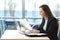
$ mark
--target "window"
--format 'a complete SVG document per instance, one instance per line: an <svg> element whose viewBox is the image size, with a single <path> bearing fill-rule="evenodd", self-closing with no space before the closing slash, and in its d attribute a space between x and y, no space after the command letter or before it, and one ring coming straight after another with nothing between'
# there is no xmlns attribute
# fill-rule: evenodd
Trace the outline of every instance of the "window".
<svg viewBox="0 0 60 40"><path fill-rule="evenodd" d="M25 18L29 19L28 21L31 19L33 22L30 22L30 23L36 23L36 21L37 21L42 19L40 19L41 18L41 15L39 14L39 7L40 5L45 4L49 5L50 8L50 7L53 14L55 17L60 17L59 13L60 13L60 5L59 4L60 4L59 2L59 0L0 0L0 16L6 16L6 17L9 17L12 16L13 14L10 14L9 10L10 10L10 7L12 5L12 6L15 12L14 12L14 17ZM35 19L35 18L38 18L38 19ZM16 20L18 20L17 18ZM57 14L55 15L55 14ZM31 18L29 19L29 18ZM5 10L5 11L4 10ZM3 11L4 11L4 12ZM11 20L11 19L10 19Z"/></svg>
<svg viewBox="0 0 60 40"><path fill-rule="evenodd" d="M5 17L19 17L19 18L22 18L22 0L4 0L4 15ZM6 20L12 20L12 19L6 19ZM12 10L12 11L11 11ZM11 12L11 13L10 13ZM17 20L17 19L16 20Z"/></svg>
<svg viewBox="0 0 60 40"><path fill-rule="evenodd" d="M53 14L55 17L60 17L59 13L60 13L60 3L59 0L0 0L0 17L13 17L13 16L17 18L26 18L28 20L30 24L40 24L41 23L41 16L39 12L39 7L40 5L45 4L49 5L50 8ZM13 11L14 13L10 13L9 11L11 10L15 10ZM12 20L12 19L6 19L6 20ZM18 19L15 19L18 20ZM10 6L12 6L10 7ZM12 7L12 8L11 8ZM20 19L19 20L20 20Z"/></svg>

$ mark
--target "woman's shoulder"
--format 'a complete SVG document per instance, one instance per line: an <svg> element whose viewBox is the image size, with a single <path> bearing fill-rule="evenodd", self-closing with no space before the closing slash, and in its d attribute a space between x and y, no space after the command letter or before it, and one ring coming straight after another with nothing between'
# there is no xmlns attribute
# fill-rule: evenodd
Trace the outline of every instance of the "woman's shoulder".
<svg viewBox="0 0 60 40"><path fill-rule="evenodd" d="M59 21L57 18L53 17L52 20Z"/></svg>
<svg viewBox="0 0 60 40"><path fill-rule="evenodd" d="M52 17L48 20L51 22L53 21L58 22L58 19L54 17Z"/></svg>

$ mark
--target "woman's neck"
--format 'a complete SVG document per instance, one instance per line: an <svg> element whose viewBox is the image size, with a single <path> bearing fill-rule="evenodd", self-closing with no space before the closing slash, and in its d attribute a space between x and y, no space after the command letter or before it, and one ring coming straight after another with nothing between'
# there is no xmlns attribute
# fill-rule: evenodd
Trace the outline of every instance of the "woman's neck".
<svg viewBox="0 0 60 40"><path fill-rule="evenodd" d="M43 17L46 19L48 19L48 17Z"/></svg>

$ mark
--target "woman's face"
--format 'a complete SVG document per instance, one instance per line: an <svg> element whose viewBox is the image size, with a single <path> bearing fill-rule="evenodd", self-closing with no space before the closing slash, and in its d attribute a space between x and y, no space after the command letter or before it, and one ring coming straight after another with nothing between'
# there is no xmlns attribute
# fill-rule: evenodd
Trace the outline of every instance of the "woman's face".
<svg viewBox="0 0 60 40"><path fill-rule="evenodd" d="M39 8L40 14L43 18L47 16L46 15L43 9L41 8Z"/></svg>

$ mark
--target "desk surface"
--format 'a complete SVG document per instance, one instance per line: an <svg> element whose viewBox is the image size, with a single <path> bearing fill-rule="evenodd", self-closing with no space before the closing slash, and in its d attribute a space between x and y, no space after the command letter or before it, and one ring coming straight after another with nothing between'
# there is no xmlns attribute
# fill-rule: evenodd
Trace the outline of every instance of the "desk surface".
<svg viewBox="0 0 60 40"><path fill-rule="evenodd" d="M25 39L23 40L29 39L30 40L30 39L34 40L38 39L36 40L49 40L49 38L47 37L29 37L19 33L17 30L6 30L4 34L2 35L1 39Z"/></svg>

